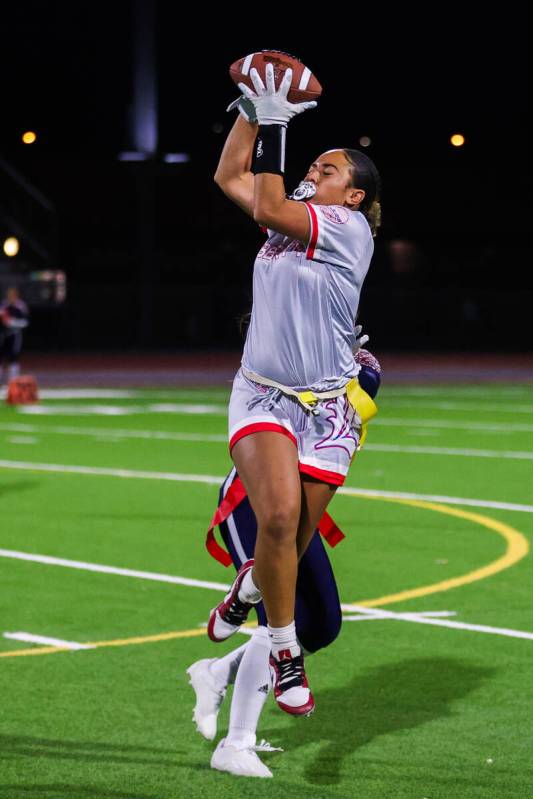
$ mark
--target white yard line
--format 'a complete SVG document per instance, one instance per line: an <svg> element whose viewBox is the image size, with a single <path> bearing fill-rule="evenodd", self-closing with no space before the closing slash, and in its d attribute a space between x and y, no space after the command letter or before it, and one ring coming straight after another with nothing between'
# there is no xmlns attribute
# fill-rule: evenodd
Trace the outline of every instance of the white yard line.
<svg viewBox="0 0 533 799"><path fill-rule="evenodd" d="M133 390L92 388L39 388L39 399L57 399L61 400L80 399L125 399L138 397L138 392Z"/></svg>
<svg viewBox="0 0 533 799"><path fill-rule="evenodd" d="M109 476L130 479L147 479L180 482L195 482L220 485L224 478L216 476L143 471L139 470L119 469L59 464L36 463L6 460L0 460L0 468L16 469L34 471L40 471L53 473L80 474L98 476Z"/></svg>
<svg viewBox="0 0 533 799"><path fill-rule="evenodd" d="M466 421L459 421L425 418L415 418L411 419L399 417L383 417L377 416L372 422L372 426L390 426L410 428L433 428L457 430L488 432L501 432L504 436L510 433L533 432L533 424L508 422L509 423Z"/></svg>
<svg viewBox="0 0 533 799"><path fill-rule="evenodd" d="M393 401L394 407L405 408L409 408L413 410L421 408L427 408L443 410L479 412L493 412L499 415L503 413L525 413L529 414L533 413L533 405L527 404L517 404L506 400L499 403L483 403L483 404L442 401L437 400L432 402L419 402L414 398L408 401L402 399Z"/></svg>
<svg viewBox="0 0 533 799"><path fill-rule="evenodd" d="M0 430L8 430L12 432L18 432L85 436L93 438L117 440L121 438L170 441L188 441L210 443L222 443L227 442L227 436L220 434L203 434L160 431L95 428L64 426L42 426L18 424L0 424ZM382 443L370 443L365 446L366 450L373 451L414 454L428 454L442 456L448 456L513 459L518 460L533 460L533 451L496 450L490 449L460 448L440 447L417 445L402 445ZM33 441L15 441L8 439L15 443L36 443ZM411 426L405 422L406 427Z"/></svg>
<svg viewBox="0 0 533 799"><path fill-rule="evenodd" d="M366 615L379 619L389 619L444 627L504 636L509 637L533 640L533 633L524 631L468 623L432 617L425 615L414 613L396 613L391 611L377 610L360 606L343 604L341 609L357 611L358 616L355 620L361 615ZM342 620L350 620L349 617L344 616Z"/></svg>
<svg viewBox="0 0 533 799"><path fill-rule="evenodd" d="M0 430L15 432L48 434L73 435L95 438L130 438L134 439L207 442L229 442L226 434L207 434L185 433L166 431L158 431L106 428L99 427L95 428L69 426L45 425L40 426L27 424L9 423L11 424L0 424Z"/></svg>
<svg viewBox="0 0 533 799"><path fill-rule="evenodd" d="M492 450L484 449L462 448L455 448L413 445L377 444L365 444L364 450L394 453L415 454L425 454L443 456L452 456L507 459L526 460L533 460L533 451Z"/></svg>
<svg viewBox="0 0 533 799"><path fill-rule="evenodd" d="M33 405L23 405L17 406L17 412L24 415L45 416L49 415L54 416L68 415L73 416L115 416L138 415L156 413L164 413L194 415L210 415L227 416L227 405L176 403L156 403L141 405L114 405L92 404L83 405L71 404L64 405L58 404L49 405L40 403Z"/></svg>
<svg viewBox="0 0 533 799"><path fill-rule="evenodd" d="M503 502L492 500L484 500L438 495L393 491L357 488L341 487L336 493L359 496L363 495L395 499L408 499L419 500L431 502L438 502L443 504L458 505L506 510L529 513L533 513L533 505Z"/></svg>
<svg viewBox="0 0 533 799"><path fill-rule="evenodd" d="M195 482L219 486L226 479L226 475L222 476L183 474L168 472L153 472L133 470L58 464L37 463L9 460L0 460L0 468L30 471L39 471L53 473L88 475L95 476L109 476L127 479L147 479L177 482ZM455 505L460 505L533 513L533 505L513 503L499 501L406 492L376 490L368 488L339 487L337 493L348 495L420 500Z"/></svg>
<svg viewBox="0 0 533 799"><path fill-rule="evenodd" d="M73 650L79 650L92 649L95 647L76 642L68 641L51 637L36 635L25 632L3 632L3 638L44 645L55 646Z"/></svg>
<svg viewBox="0 0 533 799"><path fill-rule="evenodd" d="M494 394L513 397L525 395L530 397L533 393L533 384L529 384L522 386L496 386L492 385L472 387L444 386L420 387L413 386L409 387L392 386L384 385L383 392L387 397L416 396L428 397L445 394L453 399L456 396L469 396L480 397L486 399L488 394L492 395Z"/></svg>
<svg viewBox="0 0 533 799"><path fill-rule="evenodd" d="M343 621L380 620L378 619L389 618L388 611L369 609L365 607L363 613L356 615L343 615ZM407 619L408 616L423 617L448 617L458 615L453 611L431 611L421 612L414 612L401 614L403 618ZM356 606L341 604L341 608L345 611ZM373 610L373 612L369 614L368 610Z"/></svg>
<svg viewBox="0 0 533 799"><path fill-rule="evenodd" d="M123 568L60 558L37 554L0 549L0 557L16 559L49 565L109 574L153 581L224 591L229 590L229 585L214 582L202 581L182 577Z"/></svg>

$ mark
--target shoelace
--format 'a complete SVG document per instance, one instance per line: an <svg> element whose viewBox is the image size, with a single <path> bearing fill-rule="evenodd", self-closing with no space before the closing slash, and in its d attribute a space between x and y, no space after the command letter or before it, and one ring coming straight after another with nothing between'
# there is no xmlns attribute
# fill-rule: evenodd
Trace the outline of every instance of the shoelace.
<svg viewBox="0 0 533 799"><path fill-rule="evenodd" d="M284 751L281 747L274 747L263 738L259 744L252 747L255 752L259 752L266 751L264 752L280 751Z"/></svg>
<svg viewBox="0 0 533 799"><path fill-rule="evenodd" d="M303 657L300 655L289 659L285 659L275 662L279 671L279 678L278 685L284 691L290 688L301 686L303 682L304 672L303 661Z"/></svg>
<svg viewBox="0 0 533 799"><path fill-rule="evenodd" d="M237 596L223 616L224 621L230 624L236 625L240 625L245 622L251 605L241 602Z"/></svg>

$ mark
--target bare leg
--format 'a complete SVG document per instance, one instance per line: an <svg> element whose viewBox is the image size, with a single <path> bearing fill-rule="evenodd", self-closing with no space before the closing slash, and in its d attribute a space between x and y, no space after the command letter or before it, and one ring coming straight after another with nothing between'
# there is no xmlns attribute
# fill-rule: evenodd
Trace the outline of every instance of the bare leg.
<svg viewBox="0 0 533 799"><path fill-rule="evenodd" d="M308 475L302 474L301 479L302 496L301 505L301 511L297 535L297 541L298 561L303 556L310 542L318 524L323 514L334 495L337 487L320 481Z"/></svg>
<svg viewBox="0 0 533 799"><path fill-rule="evenodd" d="M243 438L233 447L232 458L246 490L258 524L253 581L260 588L269 623L273 627L283 627L291 623L294 618L296 577L298 560L296 542L297 532L301 511L301 483L299 474L297 449L290 439L277 432L266 431L252 434Z"/></svg>

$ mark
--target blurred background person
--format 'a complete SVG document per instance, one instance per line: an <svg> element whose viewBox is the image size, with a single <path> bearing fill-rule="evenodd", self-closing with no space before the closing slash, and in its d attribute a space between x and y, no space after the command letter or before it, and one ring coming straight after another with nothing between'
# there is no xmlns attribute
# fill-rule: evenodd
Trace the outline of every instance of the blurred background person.
<svg viewBox="0 0 533 799"><path fill-rule="evenodd" d="M23 341L23 330L29 325L29 313L27 304L21 299L18 287L8 287L4 300L0 304L0 386L4 381L8 383L12 378L17 377L20 373L19 359Z"/></svg>

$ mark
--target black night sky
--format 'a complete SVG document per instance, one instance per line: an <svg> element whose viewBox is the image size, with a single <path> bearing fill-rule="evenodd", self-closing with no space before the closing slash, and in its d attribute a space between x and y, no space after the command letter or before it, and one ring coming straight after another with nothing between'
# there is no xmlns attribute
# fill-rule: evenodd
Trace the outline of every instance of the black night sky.
<svg viewBox="0 0 533 799"><path fill-rule="evenodd" d="M27 346L35 348L241 348L236 318L248 308L251 296L251 266L263 239L256 225L222 195L212 179L225 137L235 118L224 110L237 93L227 72L231 62L251 51L275 47L295 54L315 72L324 89L318 108L295 119L289 127L286 183L289 190L301 179L309 162L327 148L356 145L363 134L373 141L366 151L379 166L383 181L383 226L361 302L361 320L370 328L375 345L395 349L505 349L500 333L513 338L512 349L530 349L529 314L533 299L531 213L533 112L526 22L508 7L505 15L483 10L483 18L467 20L466 7L430 6L420 14L411 9L345 7L313 12L309 19L288 21L284 7L185 8L171 2L34 2L2 4L2 98L1 157L47 196L57 207L57 229L51 266L67 272L68 302L57 308L36 308ZM121 163L117 154L132 149L136 14L139 6L155 8L159 157L144 164ZM4 219L18 213L21 202L1 178L0 233L10 235ZM2 263L2 270L36 268L23 243L17 265ZM164 153L187 153L190 160L183 164L163 164ZM39 139L31 147L20 142L23 130L36 130ZM466 137L465 147L453 148L448 139L457 131ZM147 218L152 226L150 245L142 239Z"/></svg>

